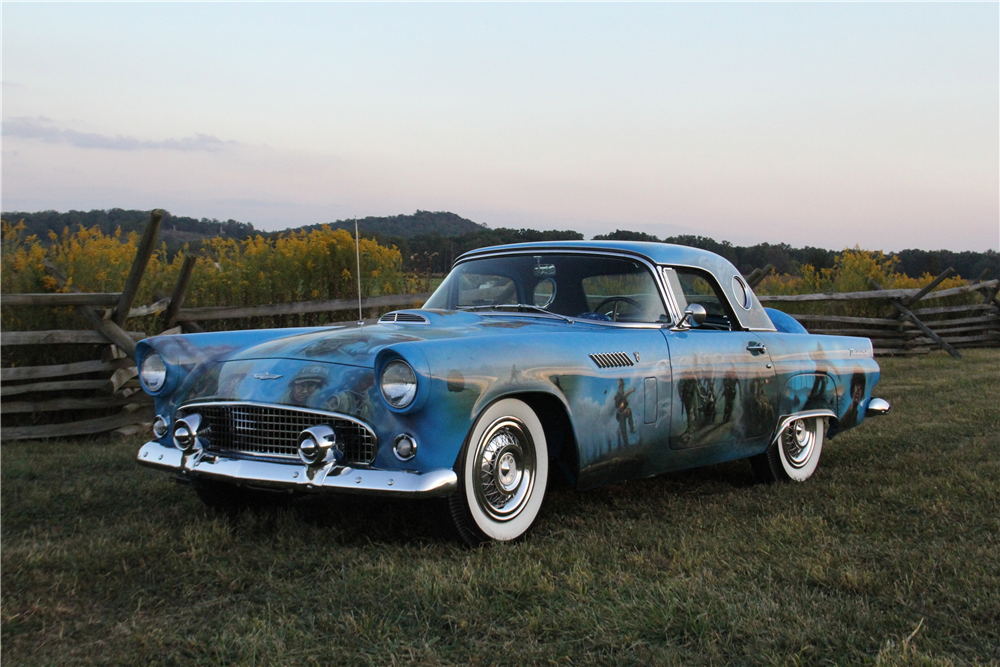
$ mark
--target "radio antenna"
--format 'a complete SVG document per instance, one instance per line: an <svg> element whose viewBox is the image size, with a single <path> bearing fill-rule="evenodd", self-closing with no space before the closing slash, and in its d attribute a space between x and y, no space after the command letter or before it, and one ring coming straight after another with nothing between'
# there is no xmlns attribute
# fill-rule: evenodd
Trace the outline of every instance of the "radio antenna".
<svg viewBox="0 0 1000 667"><path fill-rule="evenodd" d="M354 219L355 225L356 255L357 259L357 270L358 292L358 314L359 312L358 321L359 325L363 324L362 307L361 284L360 259L360 249L358 227L356 215Z"/></svg>

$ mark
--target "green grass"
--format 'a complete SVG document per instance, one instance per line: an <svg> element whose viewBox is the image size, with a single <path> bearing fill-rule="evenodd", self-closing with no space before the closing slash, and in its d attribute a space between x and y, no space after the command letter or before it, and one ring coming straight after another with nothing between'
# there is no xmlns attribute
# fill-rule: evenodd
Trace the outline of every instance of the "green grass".
<svg viewBox="0 0 1000 667"><path fill-rule="evenodd" d="M289 508L225 519L206 511L191 490L133 464L140 440L3 444L2 452L2 659L4 666L57 664L240 665L305 664L831 664L940 665L1000 662L1000 351L971 349L960 362L938 353L923 358L883 360L883 379L876 393L892 401L893 412L828 442L818 473L808 483L757 487L744 461L578 493L566 490L552 493L533 532L523 543L469 551L454 541L439 502L397 502L354 498L310 500Z"/></svg>

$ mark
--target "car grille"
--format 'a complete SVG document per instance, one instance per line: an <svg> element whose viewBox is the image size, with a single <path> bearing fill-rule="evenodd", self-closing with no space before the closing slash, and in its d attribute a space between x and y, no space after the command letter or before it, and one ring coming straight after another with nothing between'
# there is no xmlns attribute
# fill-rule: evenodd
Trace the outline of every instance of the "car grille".
<svg viewBox="0 0 1000 667"><path fill-rule="evenodd" d="M356 465L373 463L376 454L377 440L374 433L362 424L339 415L254 404L196 404L183 407L177 414L178 418L195 413L199 413L210 428L208 432L201 429L208 443L207 451L230 452L261 457L298 458L298 435L306 428L319 425L329 425L335 430L338 444L343 453L343 462Z"/></svg>

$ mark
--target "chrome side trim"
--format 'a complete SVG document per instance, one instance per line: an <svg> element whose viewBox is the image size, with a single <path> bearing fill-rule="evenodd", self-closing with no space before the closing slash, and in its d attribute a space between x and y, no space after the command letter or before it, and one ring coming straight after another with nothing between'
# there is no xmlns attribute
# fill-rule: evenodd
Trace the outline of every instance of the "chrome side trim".
<svg viewBox="0 0 1000 667"><path fill-rule="evenodd" d="M870 400L866 409L866 417L879 416L887 414L890 410L891 407L887 400L872 397Z"/></svg>
<svg viewBox="0 0 1000 667"><path fill-rule="evenodd" d="M805 411L782 417L779 422L778 426L769 442L775 442L787 426L792 422L799 419L815 417L820 417L836 419L836 414L830 410L813 410L809 411Z"/></svg>
<svg viewBox="0 0 1000 667"><path fill-rule="evenodd" d="M438 469L425 472L360 469L337 465L311 466L296 462L282 463L229 458L201 453L186 455L179 450L152 441L146 443L139 451L137 460L139 464L157 469L181 474L191 479L205 478L246 486L291 490L418 498L444 496L454 492L458 485L457 473L450 469Z"/></svg>

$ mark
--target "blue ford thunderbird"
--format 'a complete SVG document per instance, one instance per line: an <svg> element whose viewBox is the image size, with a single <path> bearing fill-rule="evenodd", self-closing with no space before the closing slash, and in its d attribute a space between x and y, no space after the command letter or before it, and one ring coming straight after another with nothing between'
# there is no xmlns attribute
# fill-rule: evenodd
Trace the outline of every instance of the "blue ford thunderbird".
<svg viewBox="0 0 1000 667"><path fill-rule="evenodd" d="M387 313L374 325L159 336L142 341L137 348L142 386L155 400L154 438L139 450L138 463L179 475L211 506L233 508L272 493L341 493L446 498L458 533L468 544L513 540L525 534L539 515L547 488L558 476L579 489L745 457L761 482L804 481L816 471L825 439L889 409L888 402L871 396L880 375L869 339L809 334L791 316L763 307L734 265L713 253L667 243L595 242L527 243L466 252L423 308Z"/></svg>

